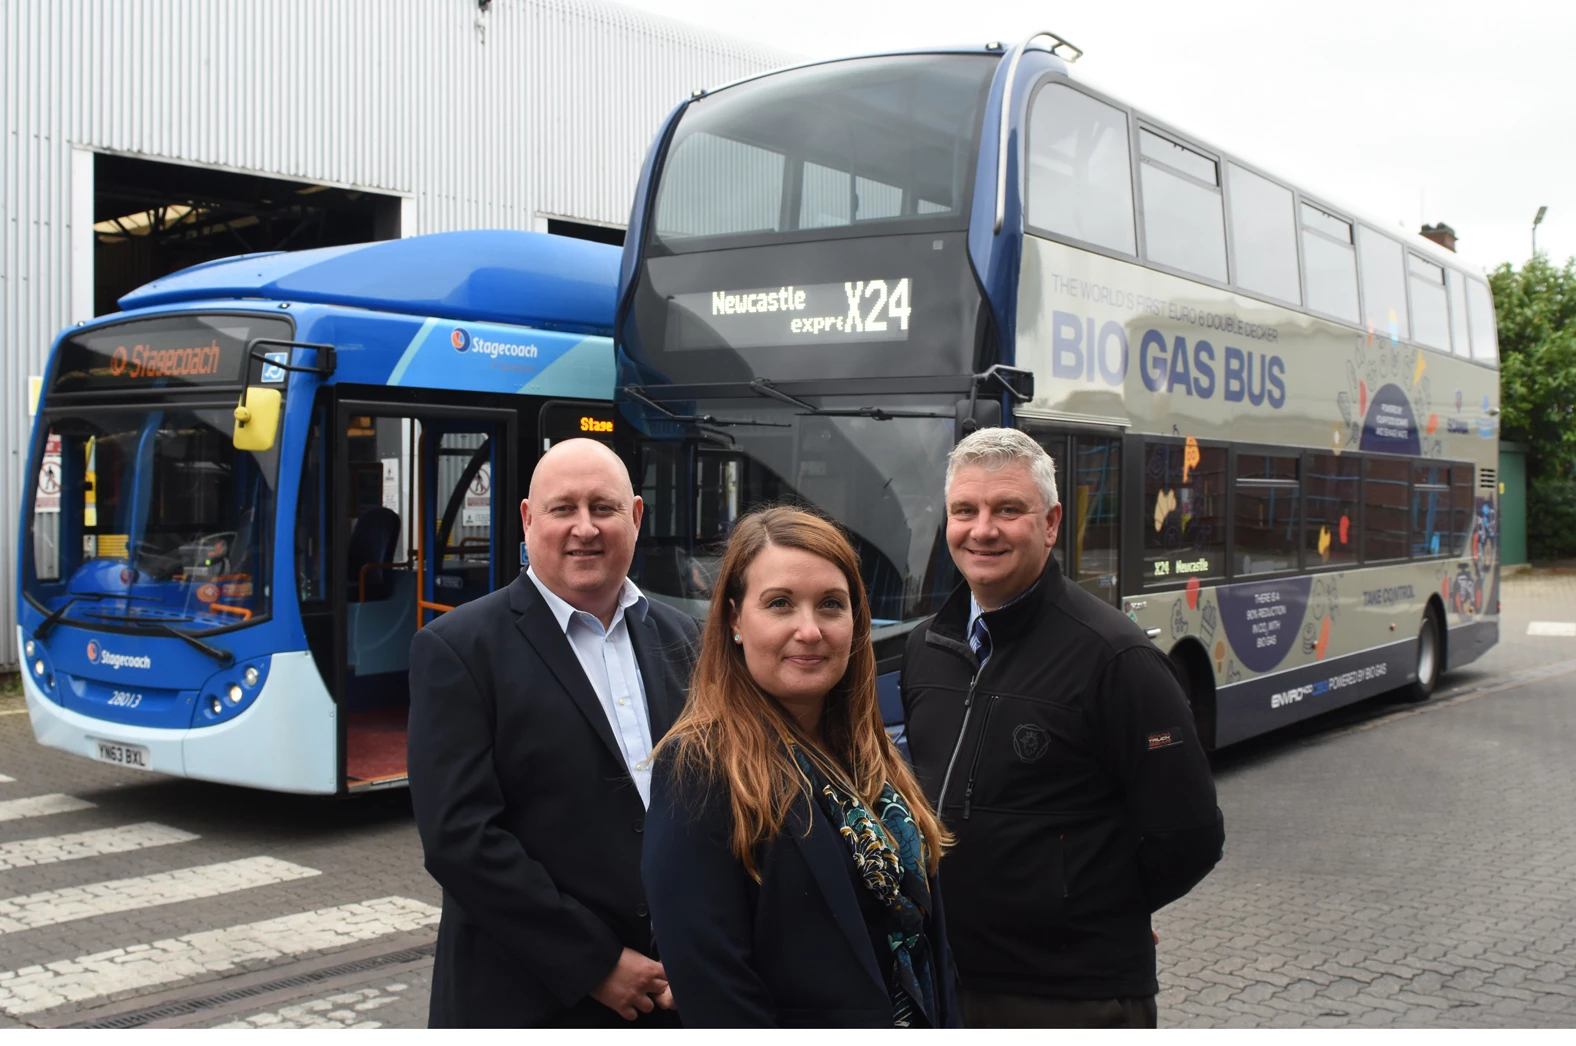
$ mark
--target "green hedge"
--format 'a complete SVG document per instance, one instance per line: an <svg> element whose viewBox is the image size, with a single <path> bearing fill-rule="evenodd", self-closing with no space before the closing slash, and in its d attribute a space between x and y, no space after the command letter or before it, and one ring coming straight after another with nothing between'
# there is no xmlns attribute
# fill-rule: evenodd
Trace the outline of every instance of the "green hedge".
<svg viewBox="0 0 1576 1046"><path fill-rule="evenodd" d="M1535 561L1576 558L1576 479L1546 477L1533 481L1528 494L1527 534L1529 557Z"/></svg>

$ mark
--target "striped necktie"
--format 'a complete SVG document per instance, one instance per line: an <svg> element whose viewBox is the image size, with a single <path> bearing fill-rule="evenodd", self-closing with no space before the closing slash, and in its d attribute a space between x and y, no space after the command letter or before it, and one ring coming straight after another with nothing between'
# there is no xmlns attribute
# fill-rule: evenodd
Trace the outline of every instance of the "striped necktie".
<svg viewBox="0 0 1576 1046"><path fill-rule="evenodd" d="M976 618L969 638L970 644L975 652L981 666L983 666L990 656L992 647L990 634L982 616Z"/></svg>

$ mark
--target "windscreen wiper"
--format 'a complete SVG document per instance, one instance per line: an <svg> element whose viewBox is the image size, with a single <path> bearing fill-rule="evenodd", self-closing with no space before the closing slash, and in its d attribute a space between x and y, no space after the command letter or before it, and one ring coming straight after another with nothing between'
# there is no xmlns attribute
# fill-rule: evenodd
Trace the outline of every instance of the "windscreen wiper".
<svg viewBox="0 0 1576 1046"><path fill-rule="evenodd" d="M201 652L227 666L235 660L231 651L211 645L164 622L142 620L122 615L102 614L89 614L92 618L129 625L134 628L168 635L182 640Z"/></svg>
<svg viewBox="0 0 1576 1046"><path fill-rule="evenodd" d="M74 603L81 600L129 599L146 598L142 597L114 595L101 593L76 593L69 597L64 603L49 614L34 631L33 638L39 641L44 641L57 625L65 618L65 614Z"/></svg>
<svg viewBox="0 0 1576 1046"><path fill-rule="evenodd" d="M805 414L830 417L864 417L882 421L903 418L952 419L954 414L928 411L894 410L873 406L865 406L849 408L828 408L818 407L778 389L770 379L758 377L749 383L749 387L756 394L798 407Z"/></svg>
<svg viewBox="0 0 1576 1046"><path fill-rule="evenodd" d="M231 651L211 645L199 639L168 624L160 622L149 622L148 624L171 636L181 639L201 652L227 666L234 661L234 656Z"/></svg>
<svg viewBox="0 0 1576 1046"><path fill-rule="evenodd" d="M39 641L44 641L50 633L63 618L72 605L85 596L77 595L69 598L45 618L34 631L33 638Z"/></svg>
<svg viewBox="0 0 1576 1046"><path fill-rule="evenodd" d="M723 418L708 414L684 415L677 414L648 396L643 386L633 385L625 385L620 391L639 403L664 415L666 419L675 422L719 426L742 426L791 427L789 423L763 421L739 418Z"/></svg>

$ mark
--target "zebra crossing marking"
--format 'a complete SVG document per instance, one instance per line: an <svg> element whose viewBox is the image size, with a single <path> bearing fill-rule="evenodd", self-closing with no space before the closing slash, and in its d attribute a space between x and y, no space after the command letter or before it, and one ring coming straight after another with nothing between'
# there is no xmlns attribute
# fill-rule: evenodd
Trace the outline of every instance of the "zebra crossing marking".
<svg viewBox="0 0 1576 1046"><path fill-rule="evenodd" d="M0 783L14 783L15 779L0 772Z"/></svg>
<svg viewBox="0 0 1576 1046"><path fill-rule="evenodd" d="M67 795L55 793L0 801L0 823L25 818L77 811L94 808L93 803Z"/></svg>
<svg viewBox="0 0 1576 1046"><path fill-rule="evenodd" d="M12 841L0 844L0 872L84 858L122 853L158 846L197 840L198 835L153 822L144 822L118 827Z"/></svg>
<svg viewBox="0 0 1576 1046"><path fill-rule="evenodd" d="M382 1023L365 1017L369 1012L400 1001L402 993L408 990L408 985L396 981L382 989L366 988L337 993L326 997L292 1004L276 1010L262 1012L209 1027L219 1030L263 1028L347 1028L370 1029L383 1027Z"/></svg>
<svg viewBox="0 0 1576 1046"><path fill-rule="evenodd" d="M250 858L0 899L0 935L97 916L167 905L321 875L318 870L265 856Z"/></svg>
<svg viewBox="0 0 1576 1046"><path fill-rule="evenodd" d="M436 924L441 914L437 908L412 899L390 896L142 944L135 944L69 960L0 971L0 1011L13 1016L44 1011L73 1002L81 1002L233 969L237 964L280 959L343 946Z"/></svg>

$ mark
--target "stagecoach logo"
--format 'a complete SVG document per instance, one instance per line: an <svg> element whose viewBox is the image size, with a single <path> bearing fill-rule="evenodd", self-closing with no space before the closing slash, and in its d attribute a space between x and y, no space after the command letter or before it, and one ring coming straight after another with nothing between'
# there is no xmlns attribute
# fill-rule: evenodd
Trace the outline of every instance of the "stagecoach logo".
<svg viewBox="0 0 1576 1046"><path fill-rule="evenodd" d="M119 670L121 667L144 669L152 669L151 657L147 655L133 656L115 653L102 648L96 640L90 640L87 645L86 652L90 662Z"/></svg>
<svg viewBox="0 0 1576 1046"><path fill-rule="evenodd" d="M469 333L465 329L456 327L451 333L451 343L454 349L459 352L465 352L469 349L471 342L471 338Z"/></svg>
<svg viewBox="0 0 1576 1046"><path fill-rule="evenodd" d="M1040 760L1049 749L1050 739L1046 730L1036 724L1027 723L1018 725L1012 733L1014 748L1020 760L1031 763Z"/></svg>

